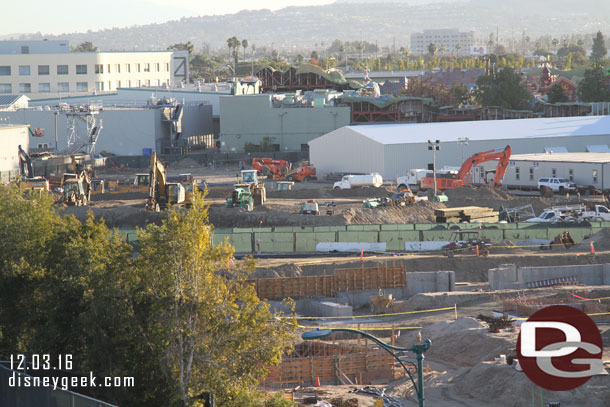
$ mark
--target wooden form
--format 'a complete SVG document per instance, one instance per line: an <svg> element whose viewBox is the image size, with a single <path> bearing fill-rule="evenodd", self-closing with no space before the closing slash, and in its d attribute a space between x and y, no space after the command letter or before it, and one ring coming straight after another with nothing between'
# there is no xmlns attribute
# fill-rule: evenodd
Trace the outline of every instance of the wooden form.
<svg viewBox="0 0 610 407"><path fill-rule="evenodd" d="M462 207L438 209L434 211L437 223L458 222L469 222L473 221L488 222L498 222L498 212L492 208L472 206L468 206L466 207Z"/></svg>
<svg viewBox="0 0 610 407"><path fill-rule="evenodd" d="M373 381L386 380L394 380L396 369L394 357L383 350L366 346L360 346L353 344L332 344L316 341L300 343L293 354L284 357L280 365L269 368L269 373L264 380L265 387L280 388L299 385L311 385L315 383L317 377L321 383L334 384L348 383L359 384L369 384Z"/></svg>
<svg viewBox="0 0 610 407"><path fill-rule="evenodd" d="M358 290L392 288L402 288L407 286L405 266L385 266L384 267L364 268L336 269L334 275L309 276L282 278L270 278L251 280L249 282L256 285L257 294L260 299L271 300L278 300L289 297L294 299L314 296L333 297L337 292Z"/></svg>

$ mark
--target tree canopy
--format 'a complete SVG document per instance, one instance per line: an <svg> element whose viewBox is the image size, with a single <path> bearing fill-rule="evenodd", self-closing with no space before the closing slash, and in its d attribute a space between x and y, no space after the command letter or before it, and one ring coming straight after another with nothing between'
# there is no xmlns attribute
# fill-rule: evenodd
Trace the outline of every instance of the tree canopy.
<svg viewBox="0 0 610 407"><path fill-rule="evenodd" d="M561 84L557 83L552 85L547 94L547 103L559 103L568 101L568 96L565 92Z"/></svg>
<svg viewBox="0 0 610 407"><path fill-rule="evenodd" d="M601 31L598 31L595 38L593 40L591 59L596 62L601 61L607 53L607 47L606 49L605 39Z"/></svg>
<svg viewBox="0 0 610 407"><path fill-rule="evenodd" d="M483 75L477 78L476 83L478 87L475 92L475 99L483 106L500 106L505 108L518 110L528 108L530 99L530 94L521 83L521 76L510 67L506 67L488 75Z"/></svg>
<svg viewBox="0 0 610 407"><path fill-rule="evenodd" d="M76 46L72 51L75 52L94 52L98 51L98 47L94 46L92 42L88 41L84 41Z"/></svg>
<svg viewBox="0 0 610 407"><path fill-rule="evenodd" d="M99 377L108 376L135 377L135 388L85 388L87 395L126 407L147 405L174 406L199 405L198 397L205 391L214 391L218 406L268 406L256 389L257 380L265 376L264 366L274 365L292 342L295 325L294 319L275 319L268 306L257 298L253 287L244 281L252 262L232 262L233 249L228 243L210 244L212 230L207 219L207 205L199 195L190 211L170 211L162 226L151 226L139 232L139 254L134 260L131 246L122 241L117 232L109 229L91 215L82 223L72 216L60 216L49 197L24 198L15 186L0 187L0 336L0 358L6 360L12 353L74 354L74 372L92 372Z"/></svg>
<svg viewBox="0 0 610 407"><path fill-rule="evenodd" d="M610 101L610 89L607 84L606 80L607 78L604 69L599 65L595 65L595 66L585 71L584 78L579 83L578 91L581 102L601 102Z"/></svg>

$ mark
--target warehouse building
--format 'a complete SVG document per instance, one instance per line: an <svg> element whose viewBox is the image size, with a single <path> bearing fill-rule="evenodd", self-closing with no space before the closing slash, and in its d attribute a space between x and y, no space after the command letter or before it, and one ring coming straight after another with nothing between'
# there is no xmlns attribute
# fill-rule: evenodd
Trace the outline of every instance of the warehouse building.
<svg viewBox="0 0 610 407"><path fill-rule="evenodd" d="M248 146L259 146L265 143L270 144L272 151L307 151L309 142L314 139L350 123L350 108L345 106L335 106L335 99L342 94L324 90L320 91L291 94L267 94L220 97L220 141L222 150L244 152Z"/></svg>
<svg viewBox="0 0 610 407"><path fill-rule="evenodd" d="M386 179L391 179L404 174L411 168L431 168L433 163L433 151L428 151L428 140L440 140L440 149L436 155L437 168L445 166L460 166L464 159L477 152L498 149L510 144L513 154L527 154L551 152L587 152L587 146L597 146L610 145L610 116L588 116L584 117L522 119L513 120L431 123L345 126L309 142L311 163L317 167L318 174L323 176L332 172L372 173L377 171Z"/></svg>
<svg viewBox="0 0 610 407"><path fill-rule="evenodd" d="M503 185L509 188L536 189L538 180L543 177L552 177L565 178L573 181L580 187L588 187L600 190L610 190L610 150L606 144L602 146L586 146L591 150L598 150L605 149L605 152L561 153L521 154L512 155L504 178ZM489 162L481 165L478 173L488 173L496 168L493 164Z"/></svg>
<svg viewBox="0 0 610 407"><path fill-rule="evenodd" d="M21 145L23 149L27 150L29 141L28 132L29 134L28 126L24 125L16 125L0 124L0 182L4 183L13 180L19 175L19 163L18 146Z"/></svg>

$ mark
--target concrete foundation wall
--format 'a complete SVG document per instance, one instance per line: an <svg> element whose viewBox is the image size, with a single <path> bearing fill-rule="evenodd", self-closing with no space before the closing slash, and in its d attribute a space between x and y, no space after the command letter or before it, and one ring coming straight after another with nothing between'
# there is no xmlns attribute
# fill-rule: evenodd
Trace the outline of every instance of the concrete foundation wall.
<svg viewBox="0 0 610 407"><path fill-rule="evenodd" d="M610 285L610 264L592 264L590 265L577 265L545 267L517 267L514 265L505 265L488 271L489 287L494 290L524 288L528 288L528 283L547 280L570 277L575 277L579 284L592 285Z"/></svg>
<svg viewBox="0 0 610 407"><path fill-rule="evenodd" d="M296 310L298 313L308 316L333 317L340 316L344 316L348 317L353 315L353 310L352 306L343 304L338 302L334 302L335 299L327 299L329 300L311 298L311 299L297 300Z"/></svg>

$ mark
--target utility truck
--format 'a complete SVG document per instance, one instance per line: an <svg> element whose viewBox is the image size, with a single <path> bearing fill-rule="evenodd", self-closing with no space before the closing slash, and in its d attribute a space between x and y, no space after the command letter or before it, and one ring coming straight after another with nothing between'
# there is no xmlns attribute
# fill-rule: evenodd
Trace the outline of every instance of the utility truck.
<svg viewBox="0 0 610 407"><path fill-rule="evenodd" d="M333 189L350 189L358 187L381 187L383 184L383 180L381 175L377 173L372 174L364 175L344 175L340 181L334 183Z"/></svg>

